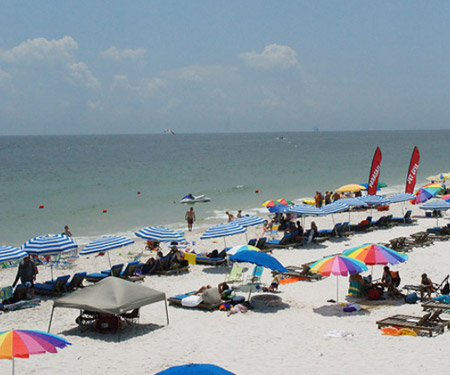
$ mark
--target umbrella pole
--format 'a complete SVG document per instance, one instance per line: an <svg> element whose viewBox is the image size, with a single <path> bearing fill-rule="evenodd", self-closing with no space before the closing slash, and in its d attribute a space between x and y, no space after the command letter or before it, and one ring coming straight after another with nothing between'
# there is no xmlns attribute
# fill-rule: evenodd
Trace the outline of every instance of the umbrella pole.
<svg viewBox="0 0 450 375"><path fill-rule="evenodd" d="M339 304L339 284L338 279L339 281L339 276L336 276L337 280L337 295L336 304Z"/></svg>
<svg viewBox="0 0 450 375"><path fill-rule="evenodd" d="M12 358L12 374L14 375L14 355Z"/></svg>
<svg viewBox="0 0 450 375"><path fill-rule="evenodd" d="M112 267L112 266L110 258L109 251L106 251L107 254L110 267L111 269Z"/></svg>
<svg viewBox="0 0 450 375"><path fill-rule="evenodd" d="M48 333L50 333L50 332L52 321L54 310L54 305L53 305L50 318L48 329Z"/></svg>

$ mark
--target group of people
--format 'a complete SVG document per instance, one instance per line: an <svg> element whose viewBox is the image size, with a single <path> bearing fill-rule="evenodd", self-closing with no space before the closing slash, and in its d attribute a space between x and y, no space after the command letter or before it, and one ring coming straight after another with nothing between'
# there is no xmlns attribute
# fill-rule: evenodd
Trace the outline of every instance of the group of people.
<svg viewBox="0 0 450 375"><path fill-rule="evenodd" d="M175 244L171 249L168 254L164 256L161 250L157 251L156 257L151 257L144 263L140 265L139 270L142 274L152 274L158 271L168 271L188 266L188 261L184 259L183 255Z"/></svg>
<svg viewBox="0 0 450 375"><path fill-rule="evenodd" d="M349 294L357 296L367 295L368 293L370 299L372 297L370 293L372 291L377 291L380 293L379 298L381 298L384 292L385 288L388 295L395 297L402 296L400 292L398 292L397 288L400 284L400 277L398 271L391 271L389 266L384 266L381 281L377 283L372 283L371 278L363 278L358 272L349 277L350 286L349 287ZM421 281L419 289L420 295L420 300L423 301L426 293L428 300L430 300L431 296L435 289L431 280L425 272L421 276Z"/></svg>
<svg viewBox="0 0 450 375"><path fill-rule="evenodd" d="M317 208L321 208L323 204L328 205L326 204L331 204L331 203L340 199L341 197L340 193L338 192L326 191L325 195L323 195L320 191L316 191L314 198L315 205Z"/></svg>

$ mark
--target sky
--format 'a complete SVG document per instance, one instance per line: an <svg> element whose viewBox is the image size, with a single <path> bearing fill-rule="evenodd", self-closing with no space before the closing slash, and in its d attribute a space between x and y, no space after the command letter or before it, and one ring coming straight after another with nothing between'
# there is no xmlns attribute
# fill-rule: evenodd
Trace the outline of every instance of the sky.
<svg viewBox="0 0 450 375"><path fill-rule="evenodd" d="M140 134L161 133L168 128L180 133L300 131L383 130L450 129L450 21L450 1L289 1L242 0L212 1L153 1L73 0L0 1L0 135Z"/></svg>

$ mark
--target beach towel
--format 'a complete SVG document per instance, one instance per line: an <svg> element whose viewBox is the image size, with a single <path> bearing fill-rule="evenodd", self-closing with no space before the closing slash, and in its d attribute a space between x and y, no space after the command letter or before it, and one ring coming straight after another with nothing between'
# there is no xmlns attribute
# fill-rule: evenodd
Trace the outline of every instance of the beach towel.
<svg viewBox="0 0 450 375"><path fill-rule="evenodd" d="M196 259L197 255L193 253L189 253L185 252L184 255L184 259L188 261L188 264L191 264L195 265L196 263Z"/></svg>
<svg viewBox="0 0 450 375"><path fill-rule="evenodd" d="M183 298L181 301L182 306L187 307L195 307L202 303L203 301L203 299L201 295L190 295L190 296Z"/></svg>
<svg viewBox="0 0 450 375"><path fill-rule="evenodd" d="M7 286L9 287L4 287L0 289L0 303L4 300L6 300L12 298L13 294L13 287L11 286Z"/></svg>

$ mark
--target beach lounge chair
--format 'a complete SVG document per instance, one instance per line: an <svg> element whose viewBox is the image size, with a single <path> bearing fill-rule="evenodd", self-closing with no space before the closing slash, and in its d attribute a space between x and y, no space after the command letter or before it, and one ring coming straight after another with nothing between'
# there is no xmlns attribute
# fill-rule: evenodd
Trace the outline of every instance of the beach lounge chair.
<svg viewBox="0 0 450 375"><path fill-rule="evenodd" d="M128 263L124 270L120 273L119 277L134 282L143 280L146 277L143 275L137 275L136 272L138 267L140 263L139 261L133 261L129 263Z"/></svg>
<svg viewBox="0 0 450 375"><path fill-rule="evenodd" d="M83 288L83 282L87 274L86 272L81 272L73 275L71 280L67 282L65 286L67 292L68 291L72 291L79 288Z"/></svg>
<svg viewBox="0 0 450 375"><path fill-rule="evenodd" d="M253 269L252 273L247 278L247 283L259 283L261 282L261 278L263 271L264 268L261 266L255 266Z"/></svg>
<svg viewBox="0 0 450 375"><path fill-rule="evenodd" d="M211 311L219 309L220 305L224 302L222 301L218 303L210 304L203 302L203 301L195 304L195 306L190 307L184 306L182 300L184 299L193 296L195 292L190 292L190 293L178 295L168 298L169 304L169 305L173 305L183 307L190 308L194 308L198 309ZM198 300L201 301L201 299Z"/></svg>
<svg viewBox="0 0 450 375"><path fill-rule="evenodd" d="M254 246L261 250L263 250L267 241L267 237L260 237L257 242L256 242Z"/></svg>
<svg viewBox="0 0 450 375"><path fill-rule="evenodd" d="M371 231L375 228L372 227L373 222L372 221L372 216L368 216L366 219L355 225L350 225L350 230L356 232L364 232Z"/></svg>
<svg viewBox="0 0 450 375"><path fill-rule="evenodd" d="M342 223L336 223L332 229L324 229L318 230L317 236L320 237L334 237L338 236L339 231L341 226L342 226Z"/></svg>
<svg viewBox="0 0 450 375"><path fill-rule="evenodd" d="M435 333L439 334L444 332L446 328L448 329L450 325L450 320L442 320L439 316L442 312L442 310L437 310L433 313L428 313L420 317L400 314L389 317L376 322L379 329L385 327L393 326L403 328L408 328L419 331L425 331L431 336Z"/></svg>
<svg viewBox="0 0 450 375"><path fill-rule="evenodd" d="M243 275L244 267L240 265L235 263L232 268L229 274L225 276L225 281L228 283L240 283L242 284L244 280Z"/></svg>
<svg viewBox="0 0 450 375"><path fill-rule="evenodd" d="M119 315L120 318L125 322L129 324L137 323L139 322L140 314L140 309L138 308L136 308L130 312L127 312Z"/></svg>
<svg viewBox="0 0 450 375"><path fill-rule="evenodd" d="M430 300L421 304L422 307L424 311L432 311L441 310L442 313L450 313L450 304L434 300Z"/></svg>
<svg viewBox="0 0 450 375"><path fill-rule="evenodd" d="M226 258L218 257L214 258L203 256L199 256L198 254L196 258L196 262L197 264L208 265L212 265L217 266L221 265L226 264Z"/></svg>
<svg viewBox="0 0 450 375"><path fill-rule="evenodd" d="M35 283L34 287L35 291L35 293L43 295L54 295L59 296L66 292L66 284L70 277L70 275L64 275L66 276L61 276L59 277L51 283Z"/></svg>
<svg viewBox="0 0 450 375"><path fill-rule="evenodd" d="M394 217L390 220L392 220L392 222L399 224L412 224L418 221L415 219L411 219L412 210L408 210L403 217Z"/></svg>
<svg viewBox="0 0 450 375"><path fill-rule="evenodd" d="M341 237L347 237L353 235L354 233L350 228L350 223L348 222L344 222L338 229L338 236Z"/></svg>
<svg viewBox="0 0 450 375"><path fill-rule="evenodd" d="M87 274L86 276L86 280L90 282L97 282L107 277L112 276L119 277L123 267L123 264L118 264L113 266L112 266L110 270L107 271L103 271L99 273L95 273Z"/></svg>

